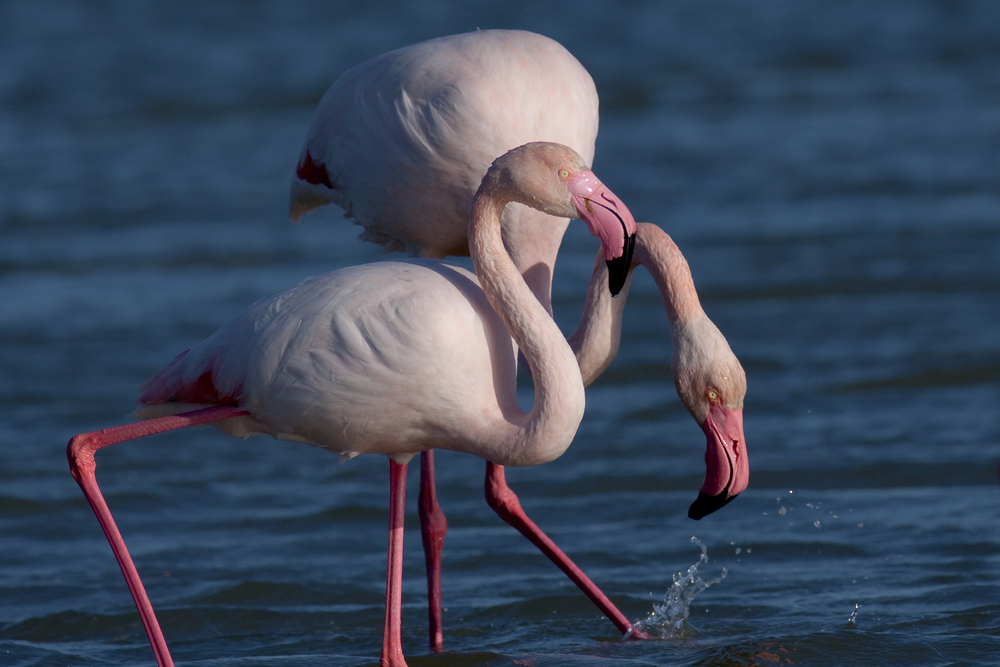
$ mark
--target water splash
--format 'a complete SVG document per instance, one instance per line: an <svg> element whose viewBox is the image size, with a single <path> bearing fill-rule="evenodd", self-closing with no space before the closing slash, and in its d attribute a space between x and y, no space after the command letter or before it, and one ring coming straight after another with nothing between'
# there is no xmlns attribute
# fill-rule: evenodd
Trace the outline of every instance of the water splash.
<svg viewBox="0 0 1000 667"><path fill-rule="evenodd" d="M860 608L860 604L856 603L855 608L852 613L851 613L846 625L846 629L856 629L856 619Z"/></svg>
<svg viewBox="0 0 1000 667"><path fill-rule="evenodd" d="M685 573L677 572L673 575L673 584L664 596L663 603L654 603L652 612L634 624L634 629L659 638L665 639L686 637L695 633L694 629L688 622L690 603L700 592L712 585L721 582L726 576L729 566L725 564L718 577L711 579L703 579L698 572L699 567L708 562L707 547L694 536L690 539L702 549L699 560L690 566Z"/></svg>

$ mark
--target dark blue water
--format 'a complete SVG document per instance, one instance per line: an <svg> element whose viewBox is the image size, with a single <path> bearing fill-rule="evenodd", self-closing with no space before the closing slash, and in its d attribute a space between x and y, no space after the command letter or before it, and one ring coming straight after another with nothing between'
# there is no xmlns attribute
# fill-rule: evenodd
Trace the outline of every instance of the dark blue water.
<svg viewBox="0 0 1000 667"><path fill-rule="evenodd" d="M595 76L603 108L595 169L640 218L656 222L674 236L688 258L705 305L748 371L745 427L751 456L751 486L738 500L697 524L684 516L701 482L703 438L671 388L666 316L647 275L632 287L619 360L588 392L588 411L572 449L552 464L507 473L526 509L632 619L644 618L699 555L692 534L707 546L706 580L728 573L689 604L689 627L675 639L627 644L562 575L484 505L481 460L439 454L440 495L451 526L444 552L446 654L427 655L423 567L415 511L416 471L411 471L404 600L404 651L418 665L989 665L1000 655L1000 44L1000 5L990 2L731 2L529 3L40 2L10 0L0 10L0 665L152 665L152 654L107 543L66 466L64 445L72 434L126 422L139 386L183 349L210 333L254 299L329 269L380 258L330 209L296 226L286 221L287 185L314 105L344 69L393 47L478 27L516 27L542 32L564 43ZM326 451L264 439L234 440L205 429L170 434L100 452L97 473L156 607L176 661L190 665L363 665L378 661L384 588L387 466L380 456L340 464ZM557 317L567 330L575 323L595 247L577 228L564 245L555 286Z"/></svg>

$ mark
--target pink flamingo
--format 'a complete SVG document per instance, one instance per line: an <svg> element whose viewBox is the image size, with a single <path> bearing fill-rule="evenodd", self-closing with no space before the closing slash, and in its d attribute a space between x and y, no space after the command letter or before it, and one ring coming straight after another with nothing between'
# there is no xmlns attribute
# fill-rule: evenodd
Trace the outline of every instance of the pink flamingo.
<svg viewBox="0 0 1000 667"><path fill-rule="evenodd" d="M593 81L582 65L557 42L530 32L490 30L439 38L393 51L355 67L335 82L322 98L308 132L291 185L290 215L296 220L319 204L336 203L366 229L359 238L380 243L387 251L398 250L425 257L469 254L464 219L480 175L486 171L491 156L528 141L551 140L571 146L589 161L593 155L598 125L598 98ZM693 400L684 401L708 436L706 480L688 515L698 519L729 501L745 488L748 475L741 412L746 378L720 333L717 359L706 358L706 367L735 366L727 378L736 383L718 404L729 406L732 415L715 414L720 425L707 421L708 413ZM568 220L553 220L540 224L546 213L513 205L504 212L504 240L512 260L542 304L549 310L552 269ZM513 491L506 485L502 465L487 464L486 502L553 560L613 622L623 634L631 633L631 623L584 573L525 515ZM569 339L578 358L585 383L589 385L613 360L617 352L624 296L612 306L596 276L589 296L606 300L590 303L579 328ZM447 524L435 494L433 450L421 452L420 516L427 565L430 646L438 651L443 647L440 555ZM669 313L688 313L687 302L701 311L685 260L666 235L649 228L636 242L650 246L636 256L657 279ZM699 394L694 376L676 376L678 359L674 358L675 382L682 397ZM686 341L681 321L671 320L675 357ZM654 247L674 247L670 253L653 253ZM418 200L417 210L401 210Z"/></svg>
<svg viewBox="0 0 1000 667"><path fill-rule="evenodd" d="M334 202L365 229L358 238L379 243L388 251L401 250L412 256L440 258L450 255L468 255L467 222L473 197L493 158L533 140L565 144L592 164L598 127L598 99L595 84L586 70L559 42L525 31L488 30L437 38L390 52L358 65L341 76L322 97L309 129L291 185L290 216L296 220L317 206ZM543 305L549 309L551 272L568 221L525 206L511 205L504 213L504 242L513 261Z"/></svg>
<svg viewBox="0 0 1000 667"><path fill-rule="evenodd" d="M287 292L259 301L206 340L183 353L145 386L138 415L152 421L76 436L67 445L71 470L99 519L132 592L159 665L173 663L145 591L96 482L94 452L103 446L170 429L210 422L231 435L261 434L313 444L349 457L364 453L382 453L390 457L390 538L382 666L404 667L400 636L403 509L406 467L413 454L436 446L466 452L503 465L534 465L555 459L569 447L584 411L584 387L575 356L553 320L531 293L502 245L501 213L510 202L521 202L560 217L581 217L602 241L605 260L630 265L628 240L636 228L628 211L571 149L552 143L532 143L504 154L493 163L474 200L468 229L475 274L436 260L365 264L309 279ZM535 400L528 414L517 405L516 388L517 351L522 352L535 377Z"/></svg>

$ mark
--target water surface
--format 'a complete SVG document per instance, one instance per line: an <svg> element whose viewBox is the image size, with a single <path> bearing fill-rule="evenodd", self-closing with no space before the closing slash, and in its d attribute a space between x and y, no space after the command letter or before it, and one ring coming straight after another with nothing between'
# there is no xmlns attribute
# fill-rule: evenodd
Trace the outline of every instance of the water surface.
<svg viewBox="0 0 1000 667"><path fill-rule="evenodd" d="M588 412L571 450L552 464L507 473L527 510L633 620L646 616L699 554L692 534L708 547L703 576L728 575L692 601L685 636L656 642L619 642L616 631L555 568L484 505L481 460L440 453L439 493L450 524L444 555L446 654L429 656L413 470L405 563L404 649L413 665L989 665L1000 655L1000 412L1000 45L1000 7L991 2L739 2L519 3L118 3L6 2L0 14L0 665L152 665L151 653L114 558L66 465L64 445L72 434L126 422L140 385L182 350L209 334L253 300L333 268L381 258L331 209L294 226L285 219L288 180L313 109L326 87L347 67L391 48L476 27L518 27L561 40L596 79L603 109L595 169L638 216L673 234L690 263L706 308L749 373L745 421L752 485L739 499L697 524L684 516L701 482L703 437L673 392L666 316L651 280L644 275L632 286L620 358L588 392ZM323 450L259 438L240 442L202 428L101 451L98 476L143 576L175 658L185 665L375 665L381 638L387 508L385 459L365 456L343 465ZM568 235L555 284L556 318L567 331L576 320L596 246L583 229Z"/></svg>

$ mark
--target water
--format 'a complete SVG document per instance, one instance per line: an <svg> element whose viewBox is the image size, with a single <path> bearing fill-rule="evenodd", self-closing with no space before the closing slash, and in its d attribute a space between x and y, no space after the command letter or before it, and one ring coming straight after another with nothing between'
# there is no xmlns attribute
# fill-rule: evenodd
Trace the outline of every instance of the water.
<svg viewBox="0 0 1000 667"><path fill-rule="evenodd" d="M439 455L440 496L450 524L444 555L446 654L428 655L413 471L405 558L404 649L413 665L989 665L1000 655L1000 416L1000 80L1000 8L992 2L742 2L524 3L75 3L10 1L0 8L0 665L152 665L151 654L111 551L67 470L63 448L70 435L124 422L140 385L178 352L207 335L252 300L319 272L380 257L329 209L294 227L284 219L288 180L315 103L331 81L351 64L397 46L477 27L521 27L545 33L565 44L595 76L603 106L596 169L637 215L669 230L688 257L706 307L749 372L745 422L751 460L751 487L739 499L697 524L684 517L701 481L703 437L673 393L665 315L647 275L633 285L619 360L588 392L588 412L572 449L550 465L507 472L526 509L633 620L644 618L697 557L688 537L695 533L711 554L704 578L728 566L728 576L692 600L684 639L625 643L566 579L484 505L481 461L458 455ZM385 461L368 456L341 465L325 451L262 439L231 440L205 428L100 452L98 474L159 614L176 661L190 665L374 665L380 644L387 510ZM574 228L561 256L555 289L559 323L572 327L595 249L584 231Z"/></svg>

